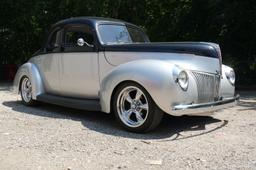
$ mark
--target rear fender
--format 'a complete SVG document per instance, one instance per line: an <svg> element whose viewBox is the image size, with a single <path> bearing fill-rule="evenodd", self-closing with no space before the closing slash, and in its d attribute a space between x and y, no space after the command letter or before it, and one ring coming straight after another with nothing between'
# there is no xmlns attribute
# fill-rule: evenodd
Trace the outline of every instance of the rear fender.
<svg viewBox="0 0 256 170"><path fill-rule="evenodd" d="M16 93L20 93L20 87L22 78L27 77L31 80L32 86L32 97L35 101L38 95L43 93L45 92L42 79L38 69L35 64L29 62L24 64L18 69L18 70L15 76L14 83L13 88L14 86L14 92Z"/></svg>

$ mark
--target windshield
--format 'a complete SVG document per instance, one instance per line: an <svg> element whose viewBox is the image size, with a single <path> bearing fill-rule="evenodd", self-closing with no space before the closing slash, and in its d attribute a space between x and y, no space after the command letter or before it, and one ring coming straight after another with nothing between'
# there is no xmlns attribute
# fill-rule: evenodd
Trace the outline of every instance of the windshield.
<svg viewBox="0 0 256 170"><path fill-rule="evenodd" d="M135 27L132 27L124 25L114 25L106 24L104 25L99 25L98 28L100 39L102 44L122 44L141 43L148 42L148 40L144 33L142 31Z"/></svg>

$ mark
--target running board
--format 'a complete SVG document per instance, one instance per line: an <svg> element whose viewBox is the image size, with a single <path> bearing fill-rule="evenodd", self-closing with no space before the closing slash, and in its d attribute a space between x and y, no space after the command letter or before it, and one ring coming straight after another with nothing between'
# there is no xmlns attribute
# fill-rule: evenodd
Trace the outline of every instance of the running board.
<svg viewBox="0 0 256 170"><path fill-rule="evenodd" d="M54 95L46 94L42 94L37 96L37 100L43 102L57 105L71 108L84 110L93 111L101 111L100 101L95 99L80 99L64 97Z"/></svg>

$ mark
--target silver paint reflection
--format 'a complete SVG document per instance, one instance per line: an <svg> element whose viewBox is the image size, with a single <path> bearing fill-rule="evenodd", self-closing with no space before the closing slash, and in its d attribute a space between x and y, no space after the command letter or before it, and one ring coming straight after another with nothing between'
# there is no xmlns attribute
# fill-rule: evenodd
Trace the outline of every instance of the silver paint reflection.
<svg viewBox="0 0 256 170"><path fill-rule="evenodd" d="M102 52L96 53L58 53L41 55L34 57L21 67L17 73L14 84L18 92L22 76L27 76L31 81L32 87L32 98L35 99L40 94L46 93L55 94L62 96L89 99L100 99L102 111L109 113L111 109L112 95L116 87L122 83L128 81L133 81L143 86L151 96L155 102L161 109L167 113L175 115L182 115L182 113L173 111L172 107L182 104L188 104L197 102L198 98L198 92L196 80L192 75L192 71L197 71L212 74L216 74L220 72L219 63L218 59L188 54L161 53L151 52ZM226 79L224 71L231 68L224 65L221 67L223 69L219 95L225 97L230 97L234 96L234 87ZM189 85L187 91L183 91L176 82L177 74L180 70L184 70L188 73L189 79Z"/></svg>

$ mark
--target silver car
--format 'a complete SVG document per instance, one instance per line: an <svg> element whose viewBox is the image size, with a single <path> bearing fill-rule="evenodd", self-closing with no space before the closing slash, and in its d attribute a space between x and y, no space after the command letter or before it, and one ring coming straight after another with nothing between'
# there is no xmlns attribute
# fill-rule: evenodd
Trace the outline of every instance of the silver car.
<svg viewBox="0 0 256 170"><path fill-rule="evenodd" d="M147 35L139 27L123 21L112 19L88 17L79 17L64 20L53 25L47 39L40 50L26 63L20 67L15 77L14 86L17 92L20 92L23 103L28 106L32 105L37 101L45 102L73 108L114 113L121 125L129 131L138 132L145 132L154 129L160 122L164 113L177 116L186 115L209 115L218 110L229 107L234 106L239 97L235 95L235 74L233 69L223 64L219 45L213 43L197 42L162 43L151 43Z"/></svg>

